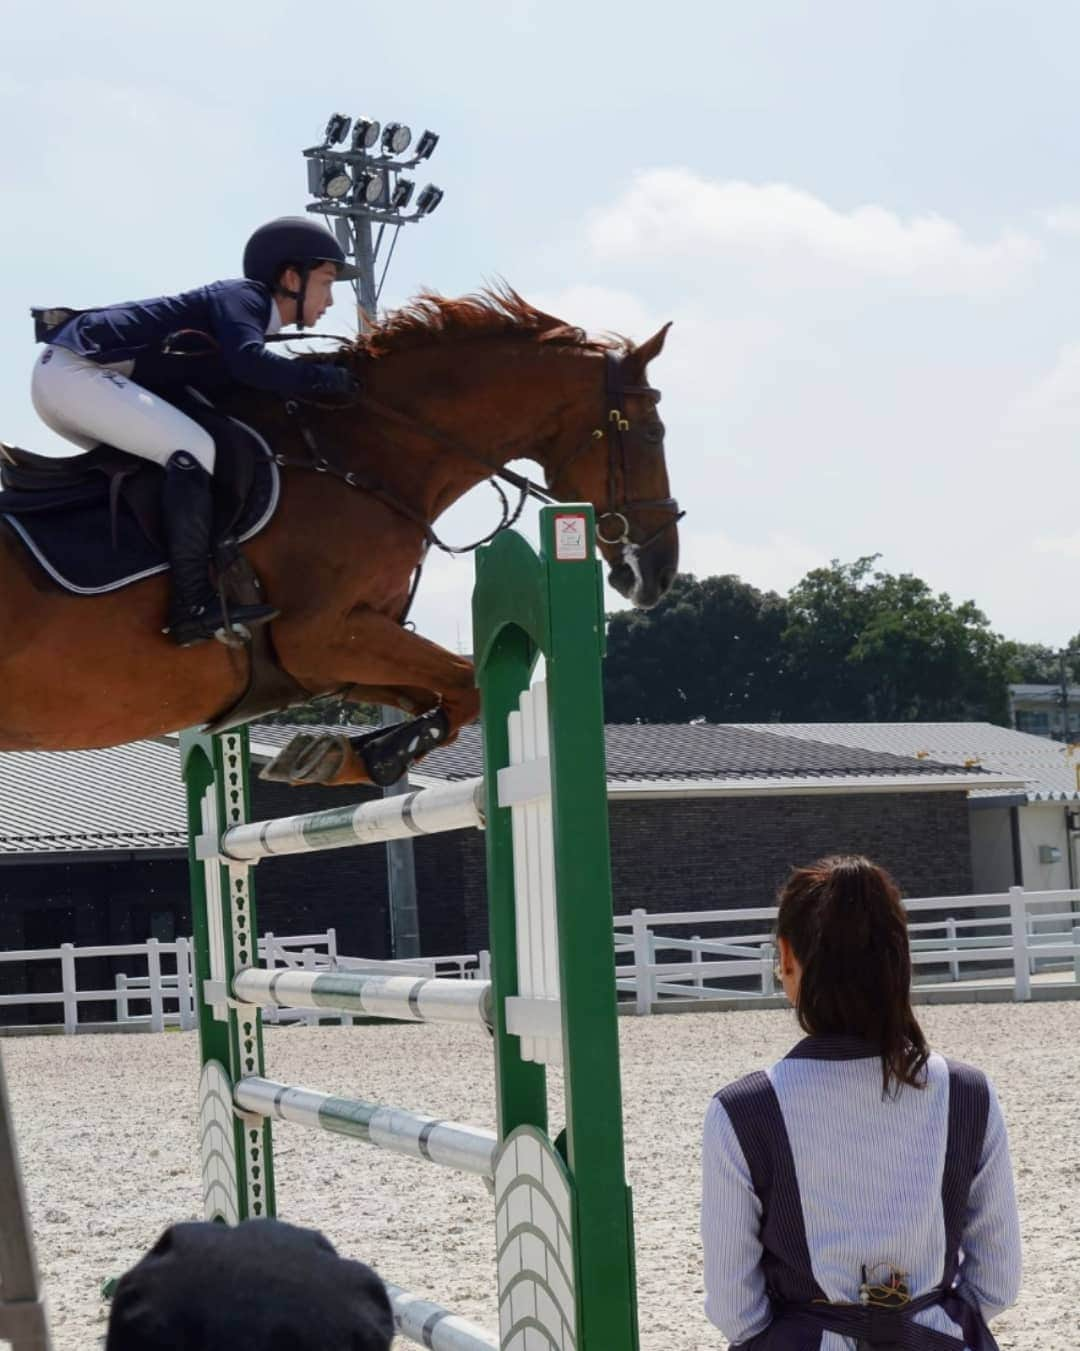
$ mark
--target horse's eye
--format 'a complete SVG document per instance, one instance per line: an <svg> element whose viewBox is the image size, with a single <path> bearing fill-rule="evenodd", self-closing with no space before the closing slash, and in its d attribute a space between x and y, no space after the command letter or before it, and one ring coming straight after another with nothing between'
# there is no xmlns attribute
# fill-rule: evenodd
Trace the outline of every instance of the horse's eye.
<svg viewBox="0 0 1080 1351"><path fill-rule="evenodd" d="M644 438L651 444L658 445L662 443L665 435L665 429L663 424L658 418L645 424L643 432Z"/></svg>

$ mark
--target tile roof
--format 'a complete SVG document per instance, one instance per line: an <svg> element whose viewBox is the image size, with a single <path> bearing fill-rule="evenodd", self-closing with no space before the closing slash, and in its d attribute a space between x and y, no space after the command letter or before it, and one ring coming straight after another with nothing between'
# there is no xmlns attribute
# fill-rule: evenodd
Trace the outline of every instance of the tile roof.
<svg viewBox="0 0 1080 1351"><path fill-rule="evenodd" d="M11 854L186 848L185 814L177 746L145 741L102 750L54 752L13 752L0 754L0 855Z"/></svg>
<svg viewBox="0 0 1080 1351"><path fill-rule="evenodd" d="M613 796L662 793L732 793L940 789L1018 788L1019 760L987 756L984 764L970 765L962 729L978 728L978 746L988 744L982 730L1031 744L1031 755L1063 754L1056 744L981 724L937 724L959 739L954 743L933 742L934 755L916 759L925 726L868 727L852 724L810 725L717 725L701 724L615 725L606 728L609 779ZM177 745L171 739L100 750L69 752L13 752L0 755L0 855L181 849L187 845ZM456 743L430 755L412 778L418 785L478 776L482 770L480 730L475 725L464 729ZM252 750L262 758L283 746L298 728L263 724L252 728ZM309 731L350 729L305 727Z"/></svg>
<svg viewBox="0 0 1080 1351"><path fill-rule="evenodd" d="M925 762L959 764L1022 780L1029 802L1080 801L1080 758L1062 743L984 722L958 722L954 723L857 723L747 724L755 730L788 739L797 738L921 758ZM976 798L1002 792L1002 788L974 789Z"/></svg>
<svg viewBox="0 0 1080 1351"><path fill-rule="evenodd" d="M610 724L606 729L608 777L614 796L635 791L671 791L732 792L769 789L853 791L891 787L973 787L988 777L987 770L956 764L929 763L895 752L802 737L785 738L782 725L769 730L740 724ZM411 776L418 783L458 780L478 776L482 771L482 745L478 726L465 727L454 745L432 752ZM288 741L291 728L259 725L252 733L253 750L270 754Z"/></svg>

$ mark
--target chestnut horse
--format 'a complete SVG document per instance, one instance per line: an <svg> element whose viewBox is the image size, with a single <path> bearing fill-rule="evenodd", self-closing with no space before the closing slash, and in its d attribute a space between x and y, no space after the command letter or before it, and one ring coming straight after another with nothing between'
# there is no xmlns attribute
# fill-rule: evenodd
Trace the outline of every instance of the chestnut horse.
<svg viewBox="0 0 1080 1351"><path fill-rule="evenodd" d="M678 561L677 508L670 497L656 392L646 385L646 366L662 349L666 327L643 344L591 339L505 290L452 300L427 293L334 356L354 369L365 390L355 406L292 409L257 391L234 389L218 406L259 429L273 449L292 462L315 446L332 466L332 473L283 467L281 502L269 527L243 547L280 614L270 630L280 665L311 697L332 692L345 699L391 705L415 715L439 707L445 716L440 736L448 740L479 711L472 664L401 626L412 575L426 548L427 524L509 460L530 459L540 466L551 498L596 504L611 584L640 607L655 604L674 579ZM247 680L247 654L214 642L179 650L162 633L167 581L158 574L118 592L81 598L57 588L6 527L0 529L0 750L82 749L115 745L209 722L239 699ZM353 783L369 781L364 759L348 736L307 737L284 776L298 782Z"/></svg>

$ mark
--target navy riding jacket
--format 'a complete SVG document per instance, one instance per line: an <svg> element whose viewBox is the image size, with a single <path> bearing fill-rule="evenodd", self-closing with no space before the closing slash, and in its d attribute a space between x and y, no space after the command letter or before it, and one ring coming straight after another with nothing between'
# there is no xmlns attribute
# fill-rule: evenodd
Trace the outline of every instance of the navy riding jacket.
<svg viewBox="0 0 1080 1351"><path fill-rule="evenodd" d="M343 374L337 367L282 358L266 350L265 342L274 307L270 288L259 282L240 279L220 281L174 296L129 302L81 312L47 337L49 342L102 365L133 360L132 380L158 392L187 385L209 394L231 385L243 384L291 398L337 392Z"/></svg>

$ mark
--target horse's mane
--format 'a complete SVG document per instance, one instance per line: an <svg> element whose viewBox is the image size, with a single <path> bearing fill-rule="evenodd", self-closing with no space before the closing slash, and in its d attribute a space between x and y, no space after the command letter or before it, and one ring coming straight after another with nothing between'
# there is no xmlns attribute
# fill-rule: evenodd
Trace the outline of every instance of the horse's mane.
<svg viewBox="0 0 1080 1351"><path fill-rule="evenodd" d="M432 291L423 291L408 303L390 314L373 329L357 338L353 347L355 354L378 359L406 350L445 343L499 336L515 336L535 340L551 346L598 352L612 350L630 351L632 344L620 336L591 337L583 330L534 307L508 285L500 284L460 298L449 298Z"/></svg>

